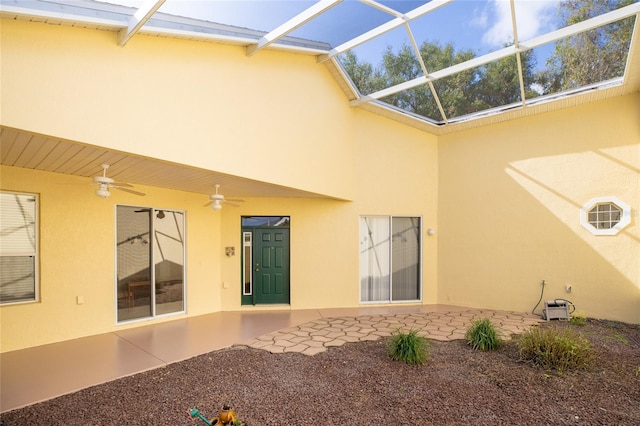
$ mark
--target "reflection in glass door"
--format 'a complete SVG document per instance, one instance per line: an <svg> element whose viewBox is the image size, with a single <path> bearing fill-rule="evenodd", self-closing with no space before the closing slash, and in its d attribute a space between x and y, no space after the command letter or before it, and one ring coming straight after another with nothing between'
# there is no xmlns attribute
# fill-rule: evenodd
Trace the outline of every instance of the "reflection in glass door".
<svg viewBox="0 0 640 426"><path fill-rule="evenodd" d="M119 322L184 311L184 212L129 206L117 206L117 316Z"/></svg>
<svg viewBox="0 0 640 426"><path fill-rule="evenodd" d="M152 216L154 225L153 250L156 316L165 314L184 311L184 287L183 283L184 271L184 212L156 210Z"/></svg>

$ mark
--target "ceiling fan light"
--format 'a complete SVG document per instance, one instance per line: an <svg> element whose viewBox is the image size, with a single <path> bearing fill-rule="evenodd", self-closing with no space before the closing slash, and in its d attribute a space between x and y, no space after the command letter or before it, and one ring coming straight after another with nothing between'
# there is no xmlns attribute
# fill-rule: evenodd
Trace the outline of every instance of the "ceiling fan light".
<svg viewBox="0 0 640 426"><path fill-rule="evenodd" d="M211 207L214 211L218 211L222 209L222 205L217 201L215 201L211 206Z"/></svg>
<svg viewBox="0 0 640 426"><path fill-rule="evenodd" d="M96 190L95 193L98 197L106 199L107 198L110 196L110 193L108 189L100 188Z"/></svg>

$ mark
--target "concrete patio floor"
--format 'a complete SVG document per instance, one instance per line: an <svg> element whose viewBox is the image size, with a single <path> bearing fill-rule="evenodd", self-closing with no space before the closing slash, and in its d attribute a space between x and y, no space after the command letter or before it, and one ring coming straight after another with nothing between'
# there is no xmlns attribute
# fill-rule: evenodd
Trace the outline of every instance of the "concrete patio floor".
<svg viewBox="0 0 640 426"><path fill-rule="evenodd" d="M106 382L238 344L277 353L296 352L311 356L344 343L378 339L390 335L398 329L419 329L420 334L435 340L449 340L462 339L467 328L473 319L489 317L506 340L513 334L521 333L542 320L538 317L527 313L485 310L442 305L401 306L302 310L250 310L235 312L222 312L186 318L4 353L0 355L0 412L10 411Z"/></svg>

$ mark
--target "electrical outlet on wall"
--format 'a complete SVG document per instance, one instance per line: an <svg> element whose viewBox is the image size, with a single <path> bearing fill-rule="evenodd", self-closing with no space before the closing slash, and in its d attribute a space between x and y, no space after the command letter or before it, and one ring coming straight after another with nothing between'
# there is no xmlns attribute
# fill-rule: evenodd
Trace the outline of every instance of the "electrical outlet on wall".
<svg viewBox="0 0 640 426"><path fill-rule="evenodd" d="M566 284L565 287L565 289L567 293L571 293L572 291L572 286L570 284Z"/></svg>

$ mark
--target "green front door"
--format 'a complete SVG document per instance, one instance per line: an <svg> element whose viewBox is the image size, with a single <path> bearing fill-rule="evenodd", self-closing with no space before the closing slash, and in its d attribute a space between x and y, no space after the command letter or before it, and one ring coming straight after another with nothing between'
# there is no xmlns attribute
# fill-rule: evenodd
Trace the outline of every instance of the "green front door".
<svg viewBox="0 0 640 426"><path fill-rule="evenodd" d="M272 228L253 228L253 247L252 251L253 279L253 304L290 304L289 265L289 228Z"/></svg>

